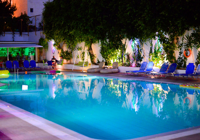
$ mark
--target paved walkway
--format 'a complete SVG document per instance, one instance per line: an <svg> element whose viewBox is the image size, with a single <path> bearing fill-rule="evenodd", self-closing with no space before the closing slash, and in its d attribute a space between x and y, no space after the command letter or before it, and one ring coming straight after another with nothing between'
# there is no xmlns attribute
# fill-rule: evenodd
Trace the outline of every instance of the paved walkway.
<svg viewBox="0 0 200 140"><path fill-rule="evenodd" d="M58 138L48 133L43 130L28 123L13 115L1 109L0 110L0 140L58 140Z"/></svg>

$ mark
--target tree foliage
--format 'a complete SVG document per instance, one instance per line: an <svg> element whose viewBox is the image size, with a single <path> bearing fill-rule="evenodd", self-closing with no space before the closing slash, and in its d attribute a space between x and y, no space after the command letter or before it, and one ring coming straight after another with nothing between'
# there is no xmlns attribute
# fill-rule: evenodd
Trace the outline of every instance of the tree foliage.
<svg viewBox="0 0 200 140"><path fill-rule="evenodd" d="M16 8L16 7L11 5L8 1L4 1L0 0L0 34L2 34L2 32L3 32L7 22L11 20L14 13L14 11L18 10Z"/></svg>
<svg viewBox="0 0 200 140"><path fill-rule="evenodd" d="M40 49L48 49L48 43L47 39L46 39L42 37L39 39L39 41L38 45L44 46Z"/></svg>
<svg viewBox="0 0 200 140"><path fill-rule="evenodd" d="M43 14L45 25L45 34L48 39L54 39L57 43L64 42L70 47L74 49L78 42L86 41L91 43L87 46L90 48L91 44L97 41L101 41L102 44L109 43L107 49L103 49L109 51L109 48L116 49L121 48L123 56L123 46L122 39L126 38L130 40L131 39L137 38L144 41L157 35L161 40L168 58L170 62L175 62L174 51L177 45L176 40L177 37L184 34L184 32L192 27L198 27L200 24L200 14L199 7L200 5L198 0L156 0L152 1L146 0L108 0L110 1L104 0L99 1L95 0L82 0L78 1L72 0L55 0L52 2L46 2ZM112 46L116 43L119 47Z"/></svg>

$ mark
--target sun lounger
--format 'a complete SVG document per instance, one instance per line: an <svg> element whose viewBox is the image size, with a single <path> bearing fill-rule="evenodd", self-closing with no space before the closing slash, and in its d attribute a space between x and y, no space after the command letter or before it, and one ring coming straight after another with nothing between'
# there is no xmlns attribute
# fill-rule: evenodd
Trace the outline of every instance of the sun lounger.
<svg viewBox="0 0 200 140"><path fill-rule="evenodd" d="M160 71L158 72L151 72L148 74L157 75L155 74L165 73L167 70L169 65L167 64L169 63L164 63L161 67Z"/></svg>
<svg viewBox="0 0 200 140"><path fill-rule="evenodd" d="M169 68L167 72L161 72L161 71L156 73L156 75L163 75L167 76L169 74L173 75L176 69L177 65L176 63L172 63Z"/></svg>
<svg viewBox="0 0 200 140"><path fill-rule="evenodd" d="M104 62L100 62L99 64L99 68L91 68L86 71L89 73L96 73L100 72L100 70L104 69L105 65L105 63Z"/></svg>
<svg viewBox="0 0 200 140"><path fill-rule="evenodd" d="M183 76L189 77L187 76L192 76L192 75L194 72L195 67L194 63L189 63L186 68L186 73L184 74L174 74L174 76L180 76L185 77Z"/></svg>
<svg viewBox="0 0 200 140"><path fill-rule="evenodd" d="M149 62L147 65L146 70L145 71L135 72L132 73L146 73L144 74L152 72L154 64L153 62Z"/></svg>
<svg viewBox="0 0 200 140"><path fill-rule="evenodd" d="M147 64L147 62L143 62L141 65L140 69L135 71L126 71L126 73L130 73L143 72L145 71Z"/></svg>
<svg viewBox="0 0 200 140"><path fill-rule="evenodd" d="M191 76L195 76L196 77L200 76L200 65L199 63L195 72L196 73L191 75Z"/></svg>
<svg viewBox="0 0 200 140"><path fill-rule="evenodd" d="M112 68L110 69L104 69L100 70L100 73L118 73L119 71L118 66L118 62L114 62Z"/></svg>

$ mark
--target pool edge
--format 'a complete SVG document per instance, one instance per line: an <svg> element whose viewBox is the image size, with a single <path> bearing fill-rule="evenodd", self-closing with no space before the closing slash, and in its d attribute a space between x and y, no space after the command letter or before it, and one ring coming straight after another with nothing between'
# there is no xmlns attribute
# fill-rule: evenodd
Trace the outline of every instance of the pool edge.
<svg viewBox="0 0 200 140"><path fill-rule="evenodd" d="M9 103L5 102L1 100L0 101L0 108L5 111L26 122L50 134L51 135L63 140L69 139L72 140L96 140L92 138L90 138L88 137L76 132L62 126L50 121L43 118L34 114L24 110Z"/></svg>

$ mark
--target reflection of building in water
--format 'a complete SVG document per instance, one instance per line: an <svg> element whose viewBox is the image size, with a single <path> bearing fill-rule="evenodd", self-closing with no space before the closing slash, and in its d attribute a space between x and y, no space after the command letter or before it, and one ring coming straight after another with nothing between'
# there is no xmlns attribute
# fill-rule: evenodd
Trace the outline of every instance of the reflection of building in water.
<svg viewBox="0 0 200 140"><path fill-rule="evenodd" d="M89 95L90 86L91 82L91 79L77 79L79 80L74 80L74 85L75 89L79 92L79 96L78 94L79 98L80 98L84 100L86 100L86 99Z"/></svg>
<svg viewBox="0 0 200 140"><path fill-rule="evenodd" d="M188 99L190 103L189 104L189 109L195 110L199 110L198 106L198 102L196 97L194 93L193 95L188 94L187 96L188 98L184 100L186 100ZM186 102L188 101L186 101L184 101Z"/></svg>
<svg viewBox="0 0 200 140"><path fill-rule="evenodd" d="M133 95L132 104L131 103L132 106L131 107L137 112L139 110L138 97L137 93Z"/></svg>
<svg viewBox="0 0 200 140"><path fill-rule="evenodd" d="M56 97L55 92L56 86L53 80L48 80L47 82L49 86L49 96L54 99Z"/></svg>
<svg viewBox="0 0 200 140"><path fill-rule="evenodd" d="M104 85L104 83L103 79L102 79L97 80L96 78L95 82L95 86L92 93L92 97L93 99L97 99L97 100L100 104L101 100L101 90Z"/></svg>

